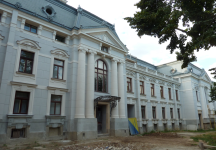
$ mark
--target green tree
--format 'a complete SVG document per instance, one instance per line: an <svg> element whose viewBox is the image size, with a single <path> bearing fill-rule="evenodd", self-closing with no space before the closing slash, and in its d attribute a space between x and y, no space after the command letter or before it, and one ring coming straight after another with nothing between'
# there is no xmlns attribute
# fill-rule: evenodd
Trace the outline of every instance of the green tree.
<svg viewBox="0 0 216 150"><path fill-rule="evenodd" d="M213 102L216 101L216 82L213 82L213 85L211 86L210 93L211 101L209 102Z"/></svg>
<svg viewBox="0 0 216 150"><path fill-rule="evenodd" d="M182 68L187 67L189 63L197 60L197 58L194 53L194 52L202 49L207 50L216 45L216 17L215 0L139 0L141 1L134 5L140 10L135 13L133 17L127 17L123 19L127 20L132 29L136 29L138 37L145 35L153 36L159 38L159 44L169 41L169 43L167 46L167 50L170 50L171 54L176 51L177 56L177 60L183 60ZM216 71L215 67L212 69ZM179 34L176 34L178 30Z"/></svg>

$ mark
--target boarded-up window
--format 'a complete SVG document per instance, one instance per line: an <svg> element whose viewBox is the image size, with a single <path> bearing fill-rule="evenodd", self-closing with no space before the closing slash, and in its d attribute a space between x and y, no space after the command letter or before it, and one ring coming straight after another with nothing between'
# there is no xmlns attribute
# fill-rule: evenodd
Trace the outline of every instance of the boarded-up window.
<svg viewBox="0 0 216 150"><path fill-rule="evenodd" d="M25 138L25 129L12 129L11 136L11 138Z"/></svg>

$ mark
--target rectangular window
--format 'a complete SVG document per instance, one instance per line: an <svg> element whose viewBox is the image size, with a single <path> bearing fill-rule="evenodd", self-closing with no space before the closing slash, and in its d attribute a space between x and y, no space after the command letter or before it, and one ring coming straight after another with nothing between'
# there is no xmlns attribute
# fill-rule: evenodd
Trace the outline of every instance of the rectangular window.
<svg viewBox="0 0 216 150"><path fill-rule="evenodd" d="M25 138L25 129L12 129L11 134L11 138Z"/></svg>
<svg viewBox="0 0 216 150"><path fill-rule="evenodd" d="M180 100L178 98L178 90L176 90L176 100Z"/></svg>
<svg viewBox="0 0 216 150"><path fill-rule="evenodd" d="M173 118L173 108L170 108L170 114L172 120Z"/></svg>
<svg viewBox="0 0 216 150"><path fill-rule="evenodd" d="M156 107L154 106L153 105L152 110L153 119L156 119Z"/></svg>
<svg viewBox="0 0 216 150"><path fill-rule="evenodd" d="M127 92L132 92L132 79L131 78L127 78Z"/></svg>
<svg viewBox="0 0 216 150"><path fill-rule="evenodd" d="M178 113L178 117L180 120L180 109L179 108L177 109Z"/></svg>
<svg viewBox="0 0 216 150"><path fill-rule="evenodd" d="M32 74L33 68L34 57L34 53L25 51L22 50L21 53L19 66L19 70L17 71L25 73Z"/></svg>
<svg viewBox="0 0 216 150"><path fill-rule="evenodd" d="M54 59L53 75L53 78L59 79L63 79L64 64L64 61L56 59Z"/></svg>
<svg viewBox="0 0 216 150"><path fill-rule="evenodd" d="M163 86L160 86L160 92L161 98L164 98L163 90Z"/></svg>
<svg viewBox="0 0 216 150"><path fill-rule="evenodd" d="M145 108L145 106L141 106L142 118L142 119L146 119Z"/></svg>
<svg viewBox="0 0 216 150"><path fill-rule="evenodd" d="M108 53L108 47L104 46L102 46L101 49L103 51L107 53Z"/></svg>
<svg viewBox="0 0 216 150"><path fill-rule="evenodd" d="M171 88L168 88L169 99L171 100Z"/></svg>
<svg viewBox="0 0 216 150"><path fill-rule="evenodd" d="M144 82L142 81L140 81L140 94L144 94Z"/></svg>
<svg viewBox="0 0 216 150"><path fill-rule="evenodd" d="M165 119L165 107L162 107L162 118Z"/></svg>
<svg viewBox="0 0 216 150"><path fill-rule="evenodd" d="M37 27L26 23L24 28L25 30L33 33L37 33Z"/></svg>
<svg viewBox="0 0 216 150"><path fill-rule="evenodd" d="M198 97L198 91L196 91L197 102L198 100L199 102Z"/></svg>
<svg viewBox="0 0 216 150"><path fill-rule="evenodd" d="M28 92L19 92L17 91L15 95L15 99L14 104L13 114L27 114L28 112L29 99L30 93Z"/></svg>
<svg viewBox="0 0 216 150"><path fill-rule="evenodd" d="M50 115L61 115L61 108L62 96L60 95L51 95L51 102Z"/></svg>
<svg viewBox="0 0 216 150"><path fill-rule="evenodd" d="M151 96L154 96L154 84L151 84Z"/></svg>
<svg viewBox="0 0 216 150"><path fill-rule="evenodd" d="M56 35L56 39L55 37L56 41L57 41L65 43L65 37L59 36L61 35Z"/></svg>

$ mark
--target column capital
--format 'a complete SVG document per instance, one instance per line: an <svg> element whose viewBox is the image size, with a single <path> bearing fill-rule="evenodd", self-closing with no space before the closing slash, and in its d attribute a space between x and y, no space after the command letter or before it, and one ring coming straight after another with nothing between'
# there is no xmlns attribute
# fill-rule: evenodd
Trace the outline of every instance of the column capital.
<svg viewBox="0 0 216 150"><path fill-rule="evenodd" d="M117 62L120 61L116 58L112 58L112 59L113 62Z"/></svg>
<svg viewBox="0 0 216 150"><path fill-rule="evenodd" d="M97 52L93 50L88 50L88 53L91 54L97 54Z"/></svg>
<svg viewBox="0 0 216 150"><path fill-rule="evenodd" d="M83 47L79 47L78 50L79 52L86 53L88 50L87 49Z"/></svg>
<svg viewBox="0 0 216 150"><path fill-rule="evenodd" d="M121 64L125 64L125 61L123 60L119 60L118 63Z"/></svg>

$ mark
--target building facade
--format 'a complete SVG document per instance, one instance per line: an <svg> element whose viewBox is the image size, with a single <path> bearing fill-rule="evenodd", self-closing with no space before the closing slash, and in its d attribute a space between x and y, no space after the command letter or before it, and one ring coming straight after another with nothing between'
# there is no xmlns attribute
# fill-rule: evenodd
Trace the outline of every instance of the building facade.
<svg viewBox="0 0 216 150"><path fill-rule="evenodd" d="M199 128L209 128L211 117L214 117L214 112L215 108L214 104L207 102L211 99L208 95L209 90L212 83L205 71L191 64L185 69L180 68L181 62L173 62L158 66L155 66L128 54L129 51L119 38L115 30L115 26L80 7L76 9L66 4L66 0L0 0L0 14L1 18L0 27L0 121L0 143L15 141L18 142L28 140L46 140L67 139L76 140L96 138L101 134L106 134L114 136L129 136L128 118L137 118L138 125L140 132L148 132L152 130L177 129L182 129L195 130Z"/></svg>

